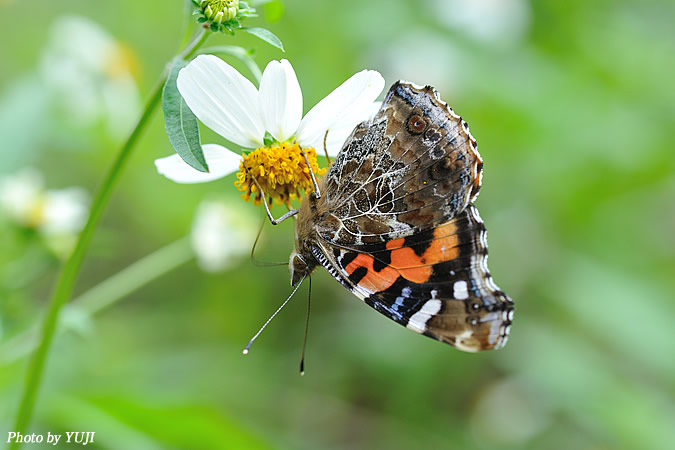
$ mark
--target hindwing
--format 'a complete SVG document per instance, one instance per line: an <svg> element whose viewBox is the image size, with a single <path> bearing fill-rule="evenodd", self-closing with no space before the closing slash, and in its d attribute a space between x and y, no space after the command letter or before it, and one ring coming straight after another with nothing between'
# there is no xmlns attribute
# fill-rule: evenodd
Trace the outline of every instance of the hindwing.
<svg viewBox="0 0 675 450"><path fill-rule="evenodd" d="M496 286L487 267L487 232L476 208L471 204L454 218L434 229L382 244L377 248L372 244L368 252L343 247L327 246L322 250L316 248L317 260L337 279L374 309L398 323L412 330L450 344L462 350L472 352L502 347L506 343L514 309L512 300Z"/></svg>

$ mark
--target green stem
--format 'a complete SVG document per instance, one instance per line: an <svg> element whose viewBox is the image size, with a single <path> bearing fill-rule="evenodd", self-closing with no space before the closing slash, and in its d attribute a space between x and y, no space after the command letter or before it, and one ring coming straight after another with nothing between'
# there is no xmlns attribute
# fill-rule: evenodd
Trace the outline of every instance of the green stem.
<svg viewBox="0 0 675 450"><path fill-rule="evenodd" d="M202 30L198 36L188 48L184 51L183 55L183 59L187 60L194 55L197 51L205 42L211 34Z"/></svg>
<svg viewBox="0 0 675 450"><path fill-rule="evenodd" d="M41 341L30 363L14 429L17 433L26 434L27 428L30 422L47 356L50 348L61 308L68 301L88 247L115 185L137 141L161 99L163 86L166 75L163 75L147 103L144 111L135 128L121 149L117 157L106 176L93 201L88 220L71 255L65 263L54 289L42 327ZM187 59L205 42L209 34L203 31L185 51L183 57ZM10 449L17 449L21 447L21 443L15 441L10 444Z"/></svg>
<svg viewBox="0 0 675 450"><path fill-rule="evenodd" d="M109 306L118 300L125 297L151 281L189 261L194 256L188 236L175 241L135 262L78 297L71 302L72 306L82 310L88 317Z"/></svg>
<svg viewBox="0 0 675 450"><path fill-rule="evenodd" d="M194 256L187 236L167 245L135 262L74 299L63 310L61 317L71 308L79 310L88 318L164 274L176 268L190 260ZM0 364L7 364L23 357L37 347L40 327L36 324L3 344L0 348ZM57 328L57 333L63 325L62 321Z"/></svg>

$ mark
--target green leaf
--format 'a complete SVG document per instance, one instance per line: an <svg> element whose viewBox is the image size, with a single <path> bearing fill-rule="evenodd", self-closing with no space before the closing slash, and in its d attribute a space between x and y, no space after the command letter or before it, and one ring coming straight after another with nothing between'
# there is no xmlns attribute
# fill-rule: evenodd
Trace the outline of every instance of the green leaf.
<svg viewBox="0 0 675 450"><path fill-rule="evenodd" d="M163 89L162 102L166 130L171 144L180 157L193 168L202 172L209 172L208 166L205 160L200 142L200 134L197 119L185 102L177 88L176 82L179 71L189 62L177 57L173 62L168 78Z"/></svg>
<svg viewBox="0 0 675 450"><path fill-rule="evenodd" d="M283 45L280 39L270 31L264 28L256 27L248 28L244 26L241 30L253 35L278 48L285 52Z"/></svg>

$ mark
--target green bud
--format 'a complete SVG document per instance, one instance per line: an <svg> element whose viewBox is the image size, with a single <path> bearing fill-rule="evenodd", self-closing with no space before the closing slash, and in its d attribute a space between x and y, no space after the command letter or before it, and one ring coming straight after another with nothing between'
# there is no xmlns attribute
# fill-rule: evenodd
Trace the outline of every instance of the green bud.
<svg viewBox="0 0 675 450"><path fill-rule="evenodd" d="M211 22L219 25L235 18L239 10L239 0L202 0L200 6L205 17Z"/></svg>

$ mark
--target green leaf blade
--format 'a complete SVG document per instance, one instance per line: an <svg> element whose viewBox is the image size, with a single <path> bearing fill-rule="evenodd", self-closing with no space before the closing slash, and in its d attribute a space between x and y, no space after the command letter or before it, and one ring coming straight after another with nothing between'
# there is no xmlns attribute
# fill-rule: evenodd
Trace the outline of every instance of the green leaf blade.
<svg viewBox="0 0 675 450"><path fill-rule="evenodd" d="M162 107L164 112L165 126L169 140L174 149L183 160L192 167L201 172L208 172L209 168L204 157L200 141L200 136L197 118L188 107L177 88L176 82L179 71L189 62L177 57L173 62L167 80L163 89L162 100Z"/></svg>
<svg viewBox="0 0 675 450"><path fill-rule="evenodd" d="M241 30L253 35L268 43L273 46L278 48L284 52L285 50L283 44L279 38L270 31L264 28L258 27L253 27L249 28L244 26Z"/></svg>

